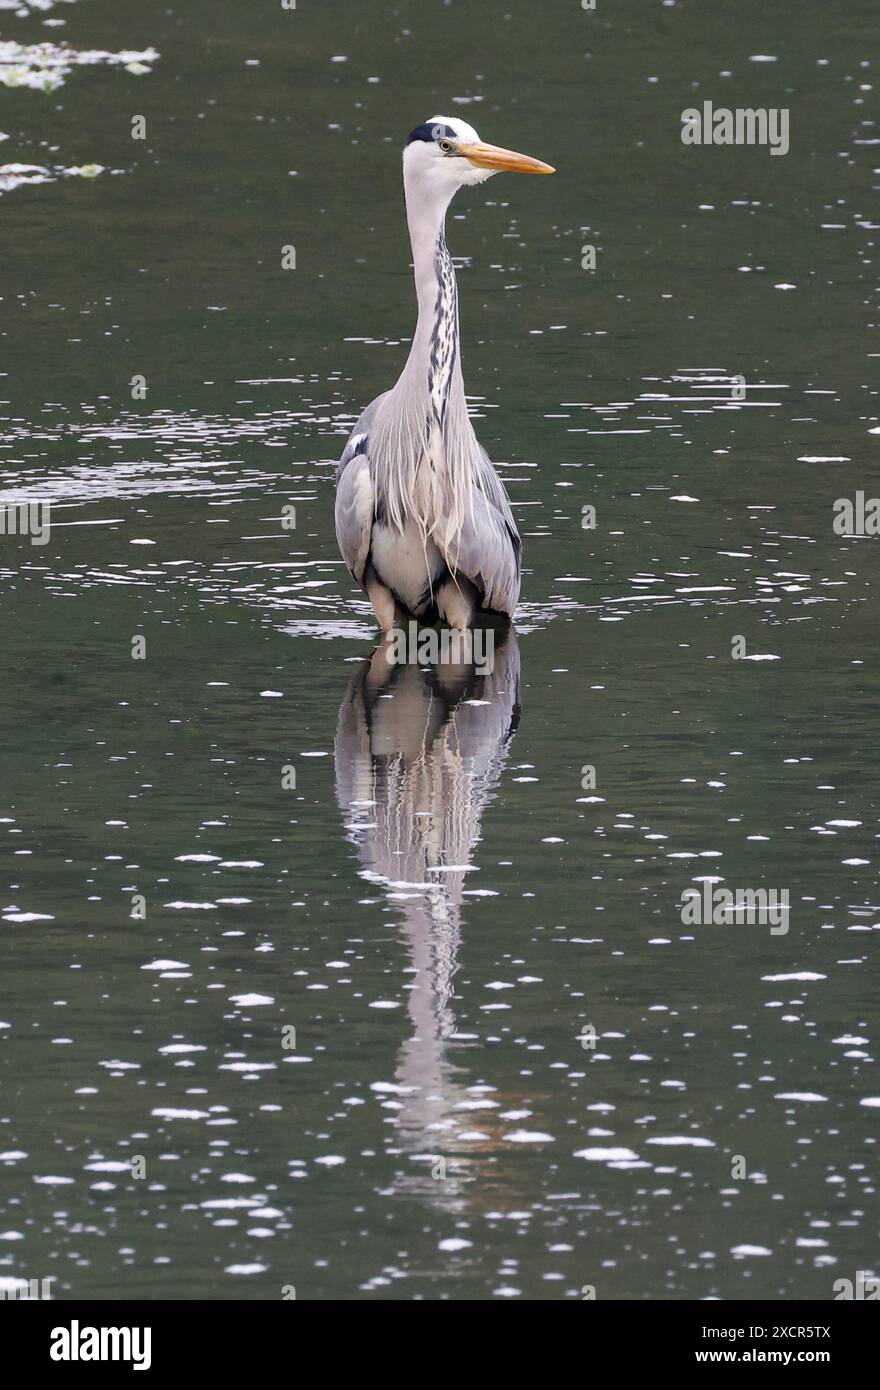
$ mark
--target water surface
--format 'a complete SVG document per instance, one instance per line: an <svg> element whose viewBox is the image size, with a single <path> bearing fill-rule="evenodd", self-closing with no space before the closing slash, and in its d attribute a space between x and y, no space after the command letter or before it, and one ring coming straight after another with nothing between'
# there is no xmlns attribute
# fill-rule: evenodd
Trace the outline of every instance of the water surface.
<svg viewBox="0 0 880 1390"><path fill-rule="evenodd" d="M0 5L4 41L155 58L68 64L58 84L12 84L2 93L0 161L44 171L7 175L0 353L0 502L51 501L51 540L0 537L4 661L0 1200L0 1279L51 1277L56 1298L352 1299L623 1298L831 1298L833 1280L876 1268L876 985L877 541L834 533L833 501L873 487L878 435L873 293L878 229L871 6L799 6L796 24L749 0L730 19L698 5L555 6L337 5L262 14L230 3ZM360 409L400 371L414 319L398 153L407 130L436 111L462 115L489 138L554 162L554 180L496 179L454 203L447 236L459 265L465 377L479 434L507 483L526 545L523 606L492 673L381 668L370 609L339 559L332 528L333 464ZM682 147L680 110L701 100L791 108L792 152ZM790 929L682 925L681 891L710 882L791 891ZM584 244L597 246L596 271L581 269Z"/></svg>

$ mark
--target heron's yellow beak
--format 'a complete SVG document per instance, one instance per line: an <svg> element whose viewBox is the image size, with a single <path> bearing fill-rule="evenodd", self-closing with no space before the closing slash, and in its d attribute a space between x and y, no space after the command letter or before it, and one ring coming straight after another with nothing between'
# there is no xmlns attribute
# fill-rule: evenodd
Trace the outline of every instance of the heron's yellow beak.
<svg viewBox="0 0 880 1390"><path fill-rule="evenodd" d="M537 159L511 150L480 142L476 143L461 142L457 148L457 153L467 158L475 166L494 170L535 174L551 174L555 172L554 167Z"/></svg>

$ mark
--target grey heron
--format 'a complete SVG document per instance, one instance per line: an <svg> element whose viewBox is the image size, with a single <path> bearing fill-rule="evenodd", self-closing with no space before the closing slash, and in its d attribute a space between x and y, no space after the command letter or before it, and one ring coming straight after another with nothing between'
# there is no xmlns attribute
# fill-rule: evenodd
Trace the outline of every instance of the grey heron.
<svg viewBox="0 0 880 1390"><path fill-rule="evenodd" d="M479 442L469 419L462 376L456 275L445 241L445 214L457 189L481 183L501 170L548 175L555 169L537 159L482 142L474 128L458 118L436 116L411 132L403 152L404 189L419 314L408 358L396 385L370 403L355 425L337 468L335 517L338 544L352 575L367 593L386 639L394 628L397 610L428 621L438 618L459 631L468 628L478 607L512 617L519 597L521 542L504 486Z"/></svg>

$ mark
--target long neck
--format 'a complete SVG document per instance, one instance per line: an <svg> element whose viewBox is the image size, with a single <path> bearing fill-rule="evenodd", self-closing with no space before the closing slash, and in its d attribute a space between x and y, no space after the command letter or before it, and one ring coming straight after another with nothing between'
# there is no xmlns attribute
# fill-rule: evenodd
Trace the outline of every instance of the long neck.
<svg viewBox="0 0 880 1390"><path fill-rule="evenodd" d="M445 216L450 199L432 190L426 191L422 183L408 177L405 181L406 212L413 256L415 282L419 311L419 327L432 323L438 290L438 277L437 260L439 247L441 256L451 264L445 246ZM452 274L453 291L455 281Z"/></svg>
<svg viewBox="0 0 880 1390"><path fill-rule="evenodd" d="M418 319L407 366L409 371L415 371L428 391L437 421L442 427L451 393L455 390L464 391L461 379L457 283L453 264L445 243L445 214L450 198L436 193L426 194L424 188L407 181L405 185L408 224L412 248L418 308Z"/></svg>
<svg viewBox="0 0 880 1390"><path fill-rule="evenodd" d="M406 363L396 384L383 400L370 431L370 457L381 474L389 523L402 532L411 518L426 534L441 525L447 545L461 536L466 512L472 512L479 453L468 414L460 363L457 289L453 265L445 244L444 223L450 196L424 186L424 182L405 170L407 218L411 239L419 317Z"/></svg>

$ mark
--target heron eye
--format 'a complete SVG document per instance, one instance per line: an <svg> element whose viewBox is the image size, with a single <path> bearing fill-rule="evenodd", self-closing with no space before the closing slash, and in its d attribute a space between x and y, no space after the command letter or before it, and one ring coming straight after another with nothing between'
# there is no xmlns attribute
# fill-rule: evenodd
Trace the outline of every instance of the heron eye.
<svg viewBox="0 0 880 1390"><path fill-rule="evenodd" d="M450 153L453 148L452 142L448 140L441 140L439 143L439 148L445 153Z"/></svg>

